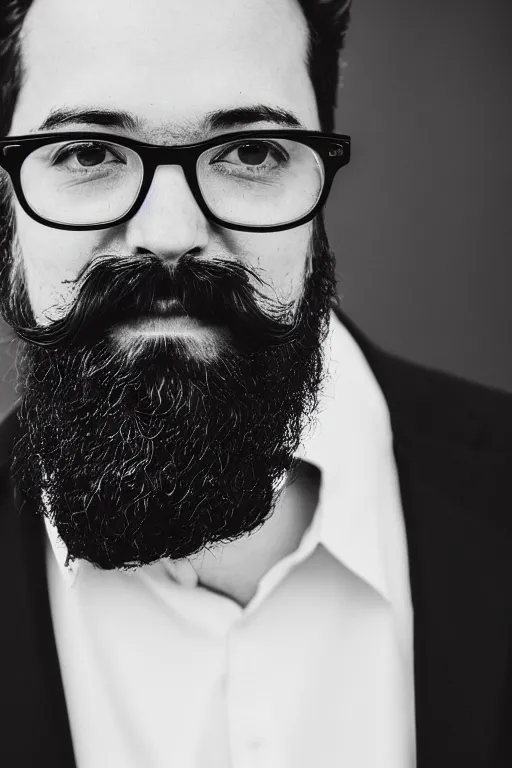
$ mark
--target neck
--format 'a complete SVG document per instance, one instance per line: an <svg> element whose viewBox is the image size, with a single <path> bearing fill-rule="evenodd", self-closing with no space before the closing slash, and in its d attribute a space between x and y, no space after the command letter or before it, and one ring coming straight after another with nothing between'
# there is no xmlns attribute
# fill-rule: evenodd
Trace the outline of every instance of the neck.
<svg viewBox="0 0 512 768"><path fill-rule="evenodd" d="M224 595L234 600L243 608L254 597L261 579L274 565L297 549L306 530L312 521L318 501L320 482L320 472L315 466L301 461L293 476L288 477L287 482L273 513L263 525L253 533L213 551L205 551L190 559L198 575L200 584L210 590Z"/></svg>

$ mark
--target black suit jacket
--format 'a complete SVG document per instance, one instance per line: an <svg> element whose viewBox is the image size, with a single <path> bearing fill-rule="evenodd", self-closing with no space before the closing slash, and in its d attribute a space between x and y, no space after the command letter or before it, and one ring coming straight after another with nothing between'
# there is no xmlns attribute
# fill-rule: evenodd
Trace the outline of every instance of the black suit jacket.
<svg viewBox="0 0 512 768"><path fill-rule="evenodd" d="M417 750L418 768L512 768L512 396L404 361L377 348L343 313L337 313L362 349L382 389L390 410L407 537L413 607ZM7 768L74 768L75 762L49 607L45 568L44 525L25 502L15 497L10 478L12 444L18 428L15 410L0 426L0 579L1 601L0 658L0 766Z"/></svg>

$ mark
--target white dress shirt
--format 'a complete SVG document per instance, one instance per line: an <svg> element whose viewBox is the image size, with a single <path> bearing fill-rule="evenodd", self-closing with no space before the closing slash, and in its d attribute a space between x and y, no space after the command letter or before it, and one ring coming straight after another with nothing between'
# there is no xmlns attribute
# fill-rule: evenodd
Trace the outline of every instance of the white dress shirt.
<svg viewBox="0 0 512 768"><path fill-rule="evenodd" d="M200 585L191 562L166 560L131 571L101 571L82 560L65 567L66 548L48 521L47 567L52 618L78 768L343 768L415 768L415 722L413 662L413 619L405 532L387 403L359 347L333 312L326 347L329 374L321 399L318 423L298 454L321 470L320 498L312 521L296 550L272 567L260 581L256 594L245 607Z"/></svg>

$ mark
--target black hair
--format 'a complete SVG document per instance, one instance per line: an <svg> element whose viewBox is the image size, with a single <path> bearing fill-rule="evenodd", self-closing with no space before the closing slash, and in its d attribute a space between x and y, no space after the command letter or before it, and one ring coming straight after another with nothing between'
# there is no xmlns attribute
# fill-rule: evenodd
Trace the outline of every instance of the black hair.
<svg viewBox="0 0 512 768"><path fill-rule="evenodd" d="M323 131L330 132L334 131L339 77L339 61L350 19L351 0L298 0L307 22L309 35L307 58L308 69L316 97L320 126Z"/></svg>

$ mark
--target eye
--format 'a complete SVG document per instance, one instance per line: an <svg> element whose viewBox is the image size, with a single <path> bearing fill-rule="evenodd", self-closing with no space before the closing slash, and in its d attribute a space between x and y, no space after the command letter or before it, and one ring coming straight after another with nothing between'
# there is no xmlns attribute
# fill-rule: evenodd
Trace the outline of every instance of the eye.
<svg viewBox="0 0 512 768"><path fill-rule="evenodd" d="M105 161L107 154L107 149L104 147L86 147L88 148L83 148L76 152L76 160L79 165L86 166L93 166L98 165Z"/></svg>
<svg viewBox="0 0 512 768"><path fill-rule="evenodd" d="M242 144L232 145L223 148L221 153L212 162L226 162L240 167L251 168L255 170L261 169L270 170L280 167L288 160L288 155L284 149L272 143L261 141L247 141Z"/></svg>
<svg viewBox="0 0 512 768"><path fill-rule="evenodd" d="M106 144L95 142L76 143L62 147L53 159L52 165L63 165L71 170L90 169L96 169L113 163L126 162L114 148Z"/></svg>
<svg viewBox="0 0 512 768"><path fill-rule="evenodd" d="M250 143L239 147L234 151L238 160L245 164L252 165L261 165L266 161L270 153L270 148L266 145L262 143Z"/></svg>

